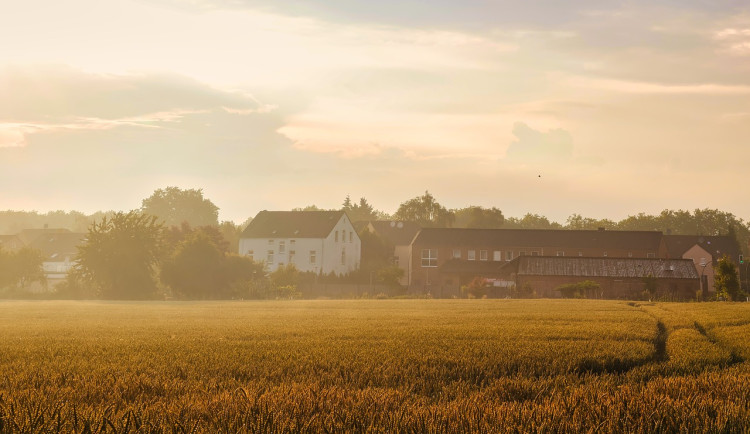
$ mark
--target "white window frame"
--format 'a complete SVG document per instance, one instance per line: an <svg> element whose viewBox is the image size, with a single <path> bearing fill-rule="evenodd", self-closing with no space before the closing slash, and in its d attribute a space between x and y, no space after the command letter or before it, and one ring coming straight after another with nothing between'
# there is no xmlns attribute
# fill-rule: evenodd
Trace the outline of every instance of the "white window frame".
<svg viewBox="0 0 750 434"><path fill-rule="evenodd" d="M505 261L509 261L513 260L513 251L506 251L505 254ZM524 254L526 253L524 252L523 252Z"/></svg>
<svg viewBox="0 0 750 434"><path fill-rule="evenodd" d="M488 250L480 250L480 261L488 261Z"/></svg>
<svg viewBox="0 0 750 434"><path fill-rule="evenodd" d="M269 265L274 263L274 250L268 250L267 253L267 261L266 261Z"/></svg>
<svg viewBox="0 0 750 434"><path fill-rule="evenodd" d="M317 251L315 250L310 250L309 255L309 260L310 264L316 264L317 262Z"/></svg>
<svg viewBox="0 0 750 434"><path fill-rule="evenodd" d="M502 261L502 251L498 250L494 250L496 251L493 251L493 261Z"/></svg>
<svg viewBox="0 0 750 434"><path fill-rule="evenodd" d="M453 249L452 252L452 258L457 259L461 259L461 250L459 249Z"/></svg>
<svg viewBox="0 0 750 434"><path fill-rule="evenodd" d="M421 254L421 266L424 268L437 268L438 250L436 249L422 249Z"/></svg>
<svg viewBox="0 0 750 434"><path fill-rule="evenodd" d="M476 260L476 250L468 250L467 253L467 260L472 261Z"/></svg>

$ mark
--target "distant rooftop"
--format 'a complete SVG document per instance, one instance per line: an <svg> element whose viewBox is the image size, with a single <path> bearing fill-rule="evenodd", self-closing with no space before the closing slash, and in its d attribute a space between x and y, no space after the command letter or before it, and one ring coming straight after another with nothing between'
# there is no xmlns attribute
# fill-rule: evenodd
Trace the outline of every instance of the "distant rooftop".
<svg viewBox="0 0 750 434"><path fill-rule="evenodd" d="M345 215L345 211L260 211L243 232L241 238L324 238L328 236L341 218Z"/></svg>

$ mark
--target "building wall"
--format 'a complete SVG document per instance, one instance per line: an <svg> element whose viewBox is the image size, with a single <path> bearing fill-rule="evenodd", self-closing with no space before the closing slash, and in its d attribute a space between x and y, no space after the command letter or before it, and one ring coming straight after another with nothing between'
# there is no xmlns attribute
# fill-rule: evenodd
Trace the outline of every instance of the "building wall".
<svg viewBox="0 0 750 434"><path fill-rule="evenodd" d="M292 263L298 270L302 271L327 274L333 272L337 274L345 274L358 269L361 255L361 242L349 220L344 216L339 221L329 235L325 238L244 238L239 240L239 254L252 257L255 262L265 262L270 272L277 270L280 266ZM268 255L273 255L272 261Z"/></svg>
<svg viewBox="0 0 750 434"><path fill-rule="evenodd" d="M453 258L454 250L459 250L462 259L470 260L470 251L474 251L474 260L482 261L482 251L486 251L486 261L496 261L499 253L501 262L507 262L520 255L557 256L610 257L630 257L634 258L665 257L667 251L657 250L634 250L611 248L604 249L590 248L553 247L547 246L537 247L480 245L464 246L449 246L445 245L431 246L417 244L412 246L409 286L416 289L438 284L442 286L454 286L455 284L450 277L440 275L437 268L447 261ZM423 250L437 250L436 267L426 267L423 263ZM429 284L427 280L429 276Z"/></svg>
<svg viewBox="0 0 750 434"><path fill-rule="evenodd" d="M516 280L516 286L521 287L528 285L533 289L537 297L557 298L561 297L560 292L555 290L558 286L589 280L596 282L601 286L601 297L611 299L629 299L642 297L644 286L642 279L638 278L587 277L553 276L518 276ZM695 299L700 289L699 279L675 279L659 278L658 282L657 297L663 296L684 299Z"/></svg>
<svg viewBox="0 0 750 434"><path fill-rule="evenodd" d="M404 286L408 285L409 279L411 272L411 245L406 245L404 246L395 246L394 251L395 265L404 271L403 277L400 279L399 283Z"/></svg>
<svg viewBox="0 0 750 434"><path fill-rule="evenodd" d="M699 276L706 276L706 291L709 293L715 293L714 284L714 271L712 259L712 255L699 245L696 244L685 252L681 258L693 260L697 272Z"/></svg>
<svg viewBox="0 0 750 434"><path fill-rule="evenodd" d="M292 263L298 270L303 271L319 272L323 264L323 240L312 238L264 238L260 239L241 239L239 243L240 255L249 256L256 262L264 262L271 273L276 270L282 265ZM311 252L314 252L315 261L311 262Z"/></svg>
<svg viewBox="0 0 750 434"><path fill-rule="evenodd" d="M323 251L324 264L323 273L328 273L333 272L337 274L346 274L359 268L361 255L361 242L355 229L347 217L344 214L324 242Z"/></svg>

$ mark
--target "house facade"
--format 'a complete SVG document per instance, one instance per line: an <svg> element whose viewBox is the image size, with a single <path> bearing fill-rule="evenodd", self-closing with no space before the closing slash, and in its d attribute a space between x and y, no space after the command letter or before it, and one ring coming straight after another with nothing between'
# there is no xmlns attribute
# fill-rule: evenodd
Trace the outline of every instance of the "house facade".
<svg viewBox="0 0 750 434"><path fill-rule="evenodd" d="M738 266L741 251L738 243L732 236L670 235L664 236L670 258L691 259L701 279L703 296L708 297L715 293L714 282L714 266L719 259L726 255Z"/></svg>
<svg viewBox="0 0 750 434"><path fill-rule="evenodd" d="M504 264L519 257L530 256L579 257L666 258L667 252L661 232L651 231L560 230L487 229L437 228L424 228L415 237L411 245L409 273L409 288L414 292L428 292L434 294L457 295L460 287L453 274L443 274L440 267L450 260Z"/></svg>
<svg viewBox="0 0 750 434"><path fill-rule="evenodd" d="M342 211L261 211L251 222L240 237L239 244L239 253L258 262L264 262L271 273L286 264L292 264L300 271L328 274L347 274L359 268L361 253L361 241L346 213Z"/></svg>
<svg viewBox="0 0 750 434"><path fill-rule="evenodd" d="M387 242L392 251L392 263L404 271L403 277L400 279L399 284L407 286L411 267L411 243L422 228L416 223L403 221L370 221L364 226L367 230L378 235Z"/></svg>
<svg viewBox="0 0 750 434"><path fill-rule="evenodd" d="M47 231L39 234L28 246L41 252L43 259L43 269L49 287L53 287L64 280L75 264L75 258L78 252L78 247L85 242L86 234L82 233L75 233L67 231Z"/></svg>

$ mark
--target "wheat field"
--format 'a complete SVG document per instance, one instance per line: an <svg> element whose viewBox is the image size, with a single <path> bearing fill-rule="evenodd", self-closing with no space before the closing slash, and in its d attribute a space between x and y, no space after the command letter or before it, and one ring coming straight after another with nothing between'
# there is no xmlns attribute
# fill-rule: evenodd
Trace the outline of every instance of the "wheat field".
<svg viewBox="0 0 750 434"><path fill-rule="evenodd" d="M583 300L322 300L312 301L220 302L0 302L0 432L115 432L265 432L280 433L315 432L750 432L750 303L647 303Z"/></svg>

